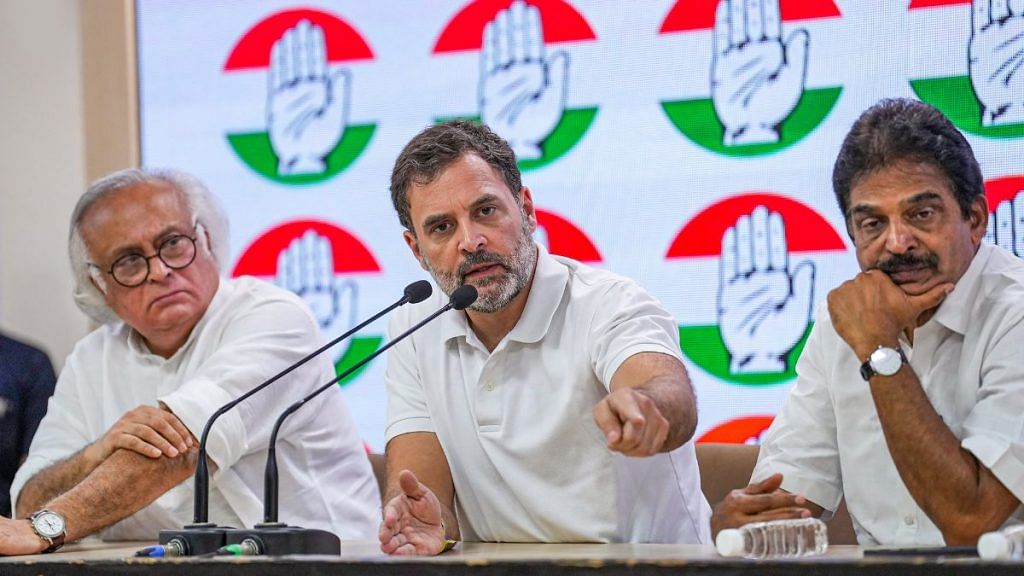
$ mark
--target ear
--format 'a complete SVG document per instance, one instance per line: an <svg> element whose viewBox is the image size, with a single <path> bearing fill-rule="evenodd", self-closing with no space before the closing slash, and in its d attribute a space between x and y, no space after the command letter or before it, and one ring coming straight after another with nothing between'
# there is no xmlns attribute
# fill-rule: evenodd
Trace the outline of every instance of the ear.
<svg viewBox="0 0 1024 576"><path fill-rule="evenodd" d="M985 194L981 194L971 203L968 218L971 229L971 238L974 245L978 247L984 237L987 229L989 216L989 211Z"/></svg>
<svg viewBox="0 0 1024 576"><path fill-rule="evenodd" d="M197 222L195 227L197 238L201 248L203 248L208 254L212 254L212 245L210 236L206 228L201 222Z"/></svg>
<svg viewBox="0 0 1024 576"><path fill-rule="evenodd" d="M104 297L106 300L107 292L107 285L105 280L102 275L102 272L97 268L92 266L88 266L90 281Z"/></svg>
<svg viewBox="0 0 1024 576"><path fill-rule="evenodd" d="M421 253L417 239L408 229L403 232L403 237L414 256L420 264L422 269L429 272Z"/></svg>
<svg viewBox="0 0 1024 576"><path fill-rule="evenodd" d="M537 221L535 209L532 198L532 194L529 188L525 186L523 186L520 192L520 201L523 213L526 216L531 234L537 229Z"/></svg>

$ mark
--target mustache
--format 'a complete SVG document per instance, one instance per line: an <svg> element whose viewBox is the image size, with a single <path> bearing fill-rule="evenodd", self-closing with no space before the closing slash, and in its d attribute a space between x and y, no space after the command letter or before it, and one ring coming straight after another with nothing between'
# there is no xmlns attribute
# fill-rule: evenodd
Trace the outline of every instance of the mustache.
<svg viewBox="0 0 1024 576"><path fill-rule="evenodd" d="M483 264L496 264L508 269L510 268L509 263L502 257L495 253L484 251L477 251L469 254L459 267L457 274L459 279L460 285L465 283L465 277L473 267Z"/></svg>
<svg viewBox="0 0 1024 576"><path fill-rule="evenodd" d="M888 275L902 271L921 268L936 268L938 265L938 257L934 252L921 255L901 254L897 254L884 261L880 261L875 267Z"/></svg>

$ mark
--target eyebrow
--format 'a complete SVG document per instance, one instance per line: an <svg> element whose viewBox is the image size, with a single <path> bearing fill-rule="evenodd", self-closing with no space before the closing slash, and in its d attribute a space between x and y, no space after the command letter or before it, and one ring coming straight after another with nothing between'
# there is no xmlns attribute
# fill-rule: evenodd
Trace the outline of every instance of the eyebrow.
<svg viewBox="0 0 1024 576"><path fill-rule="evenodd" d="M424 221L422 225L424 231L429 231L434 225L439 224L443 222L447 219L447 215L442 214L438 214L427 217Z"/></svg>
<svg viewBox="0 0 1024 576"><path fill-rule="evenodd" d="M111 256L111 262L114 262L118 259L128 254L137 253L142 254L142 251L138 244L130 244L116 248ZM154 239L153 244L159 244L161 240L173 234L183 234L178 224L172 224L165 227L153 237Z"/></svg>
<svg viewBox="0 0 1024 576"><path fill-rule="evenodd" d="M925 191L915 195L903 202L904 205L912 205L930 201L941 200L941 196L937 193L933 191Z"/></svg>
<svg viewBox="0 0 1024 576"><path fill-rule="evenodd" d="M435 225L444 221L448 218L448 214L435 214L424 219L422 226L425 231L428 230ZM470 210L473 210L483 205L496 201L498 196L490 193L486 193L479 197L470 204Z"/></svg>
<svg viewBox="0 0 1024 576"><path fill-rule="evenodd" d="M471 203L470 207L474 209L479 207L485 204L494 202L498 200L498 196L490 193L486 193Z"/></svg>
<svg viewBox="0 0 1024 576"><path fill-rule="evenodd" d="M941 200L941 196L937 192L926 190L915 195L901 202L901 209L918 204L931 201ZM876 212L875 206L868 204L859 204L849 209L848 214L849 217L862 214L868 215Z"/></svg>

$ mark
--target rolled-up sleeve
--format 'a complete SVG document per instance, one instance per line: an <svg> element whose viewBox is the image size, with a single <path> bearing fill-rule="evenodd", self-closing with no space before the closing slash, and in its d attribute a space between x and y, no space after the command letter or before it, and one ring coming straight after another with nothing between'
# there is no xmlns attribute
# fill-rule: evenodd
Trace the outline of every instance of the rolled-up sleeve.
<svg viewBox="0 0 1024 576"><path fill-rule="evenodd" d="M197 438L201 437L206 422L221 406L237 398L296 362L320 346L322 341L316 321L300 302L284 294L271 298L253 298L243 312L212 335L208 329L200 337L215 339L199 344L215 349L179 388L157 399L168 407ZM231 467L246 453L262 449L267 445L270 428L283 408L301 398L329 379L332 373L324 355L309 362L219 417L211 427L207 445L208 455L221 471ZM312 411L298 412L288 423L294 427L312 415Z"/></svg>
<svg viewBox="0 0 1024 576"><path fill-rule="evenodd" d="M1024 321L1019 317L1011 322L1009 313L992 315L1001 320L1004 328L992 335L981 358L981 384L977 392L977 402L964 420L961 446L970 452L1000 480L1019 500L1024 501L1024 355Z"/></svg>

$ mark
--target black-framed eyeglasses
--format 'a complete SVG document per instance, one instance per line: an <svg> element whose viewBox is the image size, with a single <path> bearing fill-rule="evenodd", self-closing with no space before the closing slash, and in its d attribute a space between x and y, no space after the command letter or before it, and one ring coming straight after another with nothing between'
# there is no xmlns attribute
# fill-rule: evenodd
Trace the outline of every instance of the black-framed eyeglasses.
<svg viewBox="0 0 1024 576"><path fill-rule="evenodd" d="M150 274L150 261L154 258L159 258L164 265L171 269L176 270L182 269L188 266L195 260L196 254L195 238L180 233L167 238L158 246L155 254L148 256L136 253L127 254L114 261L107 273L112 276L117 283L128 288L139 286L146 282Z"/></svg>

